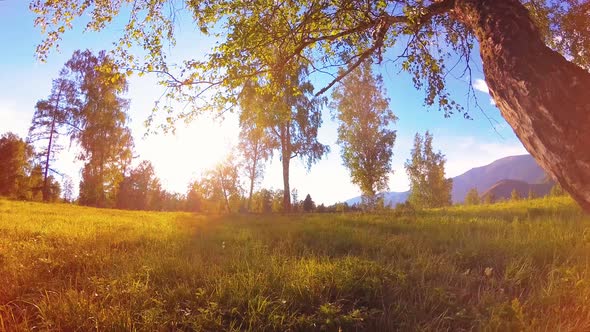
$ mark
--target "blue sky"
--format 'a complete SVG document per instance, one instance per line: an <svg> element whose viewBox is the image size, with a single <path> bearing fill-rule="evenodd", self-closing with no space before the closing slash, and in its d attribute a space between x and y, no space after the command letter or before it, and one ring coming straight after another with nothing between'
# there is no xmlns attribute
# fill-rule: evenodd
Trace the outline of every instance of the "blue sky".
<svg viewBox="0 0 590 332"><path fill-rule="evenodd" d="M397 140L394 147L393 167L394 172L390 177L390 191L407 191L409 183L402 165L409 157L414 135L429 130L434 134L434 145L447 156L447 176L456 176L474 167L485 165L499 158L526 152L487 94L479 56L476 49L472 61L473 81L469 82L467 78L450 78L448 82L452 96L463 103L470 86L475 86L477 96L485 114L473 107L470 113L473 120L466 120L459 114L445 120L442 112L426 109L423 105L423 94L413 88L409 76L398 74L400 68L385 61L375 68L383 75L386 90L391 101L390 106L399 119L394 127L397 131ZM0 2L0 43L3 47L0 58L0 133L11 131L25 137L34 111L35 103L49 94L52 80L76 49L108 50L122 33L120 25L111 26L99 33L83 32L83 25L78 20L74 30L65 34L59 50L51 53L46 64L38 62L35 57L35 48L42 38L40 31L33 26L34 16L28 11L28 0L5 0ZM235 143L238 123L234 115L228 115L222 124L204 115L187 126L180 124L176 136L159 134L143 137L146 130L143 123L151 111L154 102L162 92L155 77L131 77L127 97L132 101L129 113L131 120L130 127L134 135L137 155L142 159L151 160L165 189L185 193L189 181L224 157L227 150ZM331 153L307 172L301 161L293 160L290 186L297 189L301 198L309 192L315 201L329 204L357 196L359 191L350 181L348 170L341 166L340 151L336 143L336 124L331 120L330 111L325 108L323 125L318 138L322 143L331 145ZM186 18L180 22L177 47L170 49L169 59L174 62L204 54L212 41L202 37ZM75 159L76 146L63 151L55 166L61 171L70 174L77 184L82 164ZM277 159L268 164L263 186L277 189L282 188L281 167ZM315 83L317 89L322 87L322 80ZM494 127L486 117L494 119Z"/></svg>

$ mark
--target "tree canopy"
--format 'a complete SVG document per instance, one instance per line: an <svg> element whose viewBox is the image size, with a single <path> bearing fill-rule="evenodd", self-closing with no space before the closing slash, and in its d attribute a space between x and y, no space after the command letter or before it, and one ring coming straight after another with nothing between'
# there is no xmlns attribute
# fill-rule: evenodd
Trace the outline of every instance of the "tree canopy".
<svg viewBox="0 0 590 332"><path fill-rule="evenodd" d="M452 179L445 178L445 164L446 160L444 156L440 151L436 153L432 144L433 140L433 136L427 131L423 137L417 133L414 140L414 146L411 153L411 159L406 162L405 167L410 180L410 193L408 200L413 206L421 208L437 208L451 205Z"/></svg>
<svg viewBox="0 0 590 332"><path fill-rule="evenodd" d="M376 195L381 191L388 189L389 174L392 173L391 162L396 135L396 131L389 127L398 120L389 107L389 99L385 97L382 78L380 76L374 77L370 63L366 62L342 80L342 84L334 89L332 96L334 101L332 107L337 110L336 117L339 121L338 134L338 142L342 148L341 154L344 165L350 170L352 182L359 186L362 192L363 200L369 208L374 208L376 204Z"/></svg>

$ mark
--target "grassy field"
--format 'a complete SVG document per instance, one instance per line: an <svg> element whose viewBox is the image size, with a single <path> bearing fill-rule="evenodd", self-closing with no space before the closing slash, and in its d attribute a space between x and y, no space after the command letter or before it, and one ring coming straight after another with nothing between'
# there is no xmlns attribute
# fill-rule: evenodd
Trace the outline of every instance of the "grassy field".
<svg viewBox="0 0 590 332"><path fill-rule="evenodd" d="M181 213L130 212L22 202L0 201L0 330L158 331L179 330L215 331L226 330L277 331L323 330L336 331L448 330L531 331L590 331L590 220L566 197L475 207L464 207L427 211L418 214L257 216L210 217Z"/></svg>

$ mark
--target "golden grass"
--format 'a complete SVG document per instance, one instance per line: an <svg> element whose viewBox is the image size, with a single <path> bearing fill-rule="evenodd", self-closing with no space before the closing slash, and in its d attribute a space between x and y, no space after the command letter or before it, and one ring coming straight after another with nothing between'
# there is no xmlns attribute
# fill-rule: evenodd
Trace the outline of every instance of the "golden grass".
<svg viewBox="0 0 590 332"><path fill-rule="evenodd" d="M278 216L238 216L216 217L177 213L135 212L87 208L61 204L53 205L25 202L0 201L0 330L14 331L41 330L90 330L143 331L194 330L199 331L244 330L256 331L315 330L521 330L581 331L590 329L590 220L566 197L472 207L456 207L413 214L341 214Z"/></svg>

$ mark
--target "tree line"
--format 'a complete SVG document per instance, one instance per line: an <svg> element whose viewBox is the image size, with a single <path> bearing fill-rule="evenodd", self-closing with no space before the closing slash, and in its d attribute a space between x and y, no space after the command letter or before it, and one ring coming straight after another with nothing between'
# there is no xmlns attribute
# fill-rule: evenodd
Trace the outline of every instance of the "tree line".
<svg viewBox="0 0 590 332"><path fill-rule="evenodd" d="M389 107L381 76L373 74L371 62L367 62L352 72L333 90L331 102L313 95L306 66L294 66L279 78L283 88L278 92L266 89L255 79L244 86L239 96L240 116L239 144L227 157L188 185L186 194L170 193L163 189L150 161L140 161L134 168L134 143L128 124L129 101L123 97L128 88L126 75L104 51L95 54L88 50L74 52L52 84L49 96L37 102L28 135L24 140L11 133L5 134L0 142L1 195L15 198L55 202L62 196L67 201L73 201L73 184L70 177L52 168L65 140L80 146L77 158L83 162L77 204L90 206L142 210L181 210L229 213L243 211L262 213L312 211L317 209L309 194L300 202L289 181L290 161L295 158L301 158L309 168L329 152L329 146L319 142L317 137L323 107L328 106L338 123L338 143L342 148L341 156L344 166L349 169L352 182L362 191L362 203L359 208L340 205L316 207L320 211L372 210L385 206L381 194L387 190L396 135L392 127L397 118ZM405 165L411 181L412 192L409 201L417 207L438 207L450 204L451 181L444 174L444 155L433 151L431 134L427 132L423 138L417 133L411 159ZM267 162L276 153L280 157L283 174L283 188L276 191L258 188Z"/></svg>

